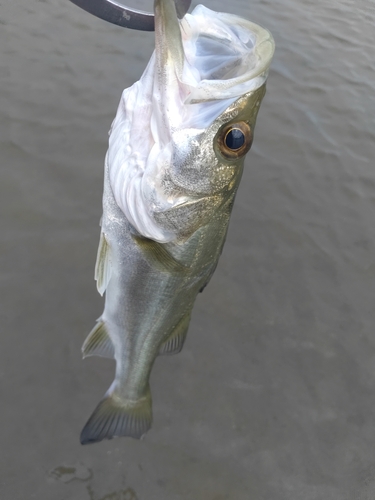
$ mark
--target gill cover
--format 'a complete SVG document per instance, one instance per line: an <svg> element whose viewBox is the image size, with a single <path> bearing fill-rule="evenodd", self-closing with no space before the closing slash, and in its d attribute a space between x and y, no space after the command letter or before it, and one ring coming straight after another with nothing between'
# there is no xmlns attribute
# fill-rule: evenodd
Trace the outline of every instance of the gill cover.
<svg viewBox="0 0 375 500"><path fill-rule="evenodd" d="M274 49L274 42L268 31L237 16L213 12L201 5L179 22L173 0L155 0L155 51L141 79L123 93L110 133L107 161L111 185L117 204L140 235L164 243L176 240L177 234L175 230L160 223L164 213L193 204L204 203L204 198L216 193L219 189L211 179L221 164L242 158L251 146L253 131L240 121L236 127L232 126L237 113L237 101L256 92L265 83ZM223 132L220 147L213 147L213 142L225 120L230 123L228 130Z"/></svg>

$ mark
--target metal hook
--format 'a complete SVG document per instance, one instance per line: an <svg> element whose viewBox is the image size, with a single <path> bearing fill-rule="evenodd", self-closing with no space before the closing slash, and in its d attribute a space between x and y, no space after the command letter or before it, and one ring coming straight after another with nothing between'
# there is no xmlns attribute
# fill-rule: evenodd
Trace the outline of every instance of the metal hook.
<svg viewBox="0 0 375 500"><path fill-rule="evenodd" d="M154 31L154 14L152 13L141 11L127 7L113 0L69 0L73 3L90 13L104 20L119 26L137 30L148 31ZM185 15L189 8L192 0L175 0L177 13L180 19Z"/></svg>

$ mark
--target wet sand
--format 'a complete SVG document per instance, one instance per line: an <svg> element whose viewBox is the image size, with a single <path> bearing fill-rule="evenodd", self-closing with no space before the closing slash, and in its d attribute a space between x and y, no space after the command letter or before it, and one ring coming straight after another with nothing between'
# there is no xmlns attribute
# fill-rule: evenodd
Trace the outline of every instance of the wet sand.
<svg viewBox="0 0 375 500"><path fill-rule="evenodd" d="M102 310L103 301L96 291L93 274L99 235L103 169L108 130L123 89L139 78L153 49L153 35L122 30L89 16L66 0L4 1L0 5L0 135L1 173L0 190L1 328L0 487L2 499L80 500L372 500L375 496L375 351L374 314L375 280L375 90L373 45L374 7L366 0L321 1L263 0L206 1L208 7L239 14L269 28L278 46L268 81L268 91L260 111L254 140L234 209L228 237L217 271L205 292L198 297L185 347L179 356L157 359L151 378L155 424L144 440L119 439L84 447L79 444L79 431L113 379L114 363L96 357L82 362L80 346Z"/></svg>

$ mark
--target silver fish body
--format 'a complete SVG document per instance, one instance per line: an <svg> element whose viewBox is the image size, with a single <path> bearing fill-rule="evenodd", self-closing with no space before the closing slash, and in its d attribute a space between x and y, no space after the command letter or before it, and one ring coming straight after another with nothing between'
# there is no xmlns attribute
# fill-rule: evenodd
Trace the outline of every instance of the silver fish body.
<svg viewBox="0 0 375 500"><path fill-rule="evenodd" d="M256 118L265 90L265 82L274 47L272 37L266 30L235 16L218 14L199 6L193 13L178 21L173 0L155 0L156 50L141 80L125 91L111 130L105 169L101 236L95 274L99 292L106 295L104 312L82 347L84 356L97 355L112 357L116 360L116 373L114 382L88 421L81 434L81 442L85 444L116 436L142 437L151 426L152 416L149 380L153 363L159 354L179 353L183 345L196 295L206 286L214 271L225 241L231 211L242 173L244 158L252 143ZM214 55L206 62L210 51L214 50ZM224 56L215 58L218 51ZM246 64L253 65L249 71Z"/></svg>

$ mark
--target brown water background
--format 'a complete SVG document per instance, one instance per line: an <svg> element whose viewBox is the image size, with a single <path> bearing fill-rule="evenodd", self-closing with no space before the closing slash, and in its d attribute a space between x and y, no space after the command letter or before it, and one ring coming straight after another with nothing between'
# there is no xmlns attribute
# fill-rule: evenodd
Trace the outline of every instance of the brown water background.
<svg viewBox="0 0 375 500"><path fill-rule="evenodd" d="M375 499L375 196L375 5L373 0L206 0L206 7L239 14L270 29L278 46L269 76L268 91L260 111L255 138L233 212L228 239L215 276L196 304L187 341L181 355L157 360L153 373L154 426L143 441L120 439L81 448L78 437L81 428L113 378L113 362L96 358L81 362L80 346L103 308L92 277L99 235L103 166L108 131L122 91L140 77L153 49L153 35L120 29L95 18L65 0L0 0L0 316L1 320L0 355L0 498L6 500L369 500Z"/></svg>

